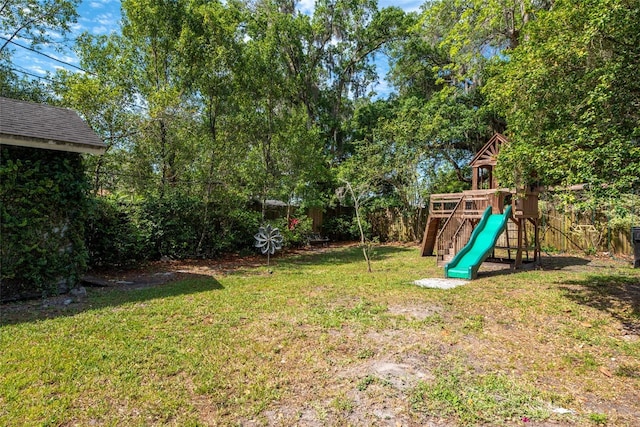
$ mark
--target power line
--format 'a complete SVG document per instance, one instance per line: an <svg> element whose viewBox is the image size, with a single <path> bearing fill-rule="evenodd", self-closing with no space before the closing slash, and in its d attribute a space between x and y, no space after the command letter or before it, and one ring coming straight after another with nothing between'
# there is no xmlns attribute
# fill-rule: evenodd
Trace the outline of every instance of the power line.
<svg viewBox="0 0 640 427"><path fill-rule="evenodd" d="M14 45L19 47L30 51L43 56L49 59L53 60L57 62L76 69L91 75L97 75L94 73L86 70L80 67L70 63L63 61L45 53L35 49L18 43L12 40L6 38L0 35L0 38Z"/></svg>
<svg viewBox="0 0 640 427"><path fill-rule="evenodd" d="M57 83L59 84L60 82L44 76L39 75L29 72L25 70L9 67L9 70L24 74L32 77L44 80L46 80L52 83Z"/></svg>

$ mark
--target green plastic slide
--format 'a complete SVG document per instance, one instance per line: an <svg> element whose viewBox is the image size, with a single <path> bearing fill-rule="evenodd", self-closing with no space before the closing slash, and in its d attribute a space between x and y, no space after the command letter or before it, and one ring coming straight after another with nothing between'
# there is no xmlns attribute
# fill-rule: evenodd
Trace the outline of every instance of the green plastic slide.
<svg viewBox="0 0 640 427"><path fill-rule="evenodd" d="M492 251L496 244L497 240L501 233L505 230L509 216L511 215L511 206L507 206L503 214L492 214L492 208L488 207L484 212L480 221L473 231L469 241L463 249L455 255L453 259L445 266L445 278L460 278L470 280L477 278L477 273L480 266Z"/></svg>

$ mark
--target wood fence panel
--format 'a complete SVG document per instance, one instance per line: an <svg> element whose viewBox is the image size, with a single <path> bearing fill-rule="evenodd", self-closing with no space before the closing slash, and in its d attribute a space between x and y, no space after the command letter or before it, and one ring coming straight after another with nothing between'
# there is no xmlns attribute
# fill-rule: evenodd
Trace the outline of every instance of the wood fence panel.
<svg viewBox="0 0 640 427"><path fill-rule="evenodd" d="M633 253L633 246L630 236L630 231L612 229L609 225L606 215L600 212L589 215L579 215L572 211L566 212L560 212L551 206L543 210L541 217L541 246L543 250L598 252L607 252L620 255L629 255Z"/></svg>
<svg viewBox="0 0 640 427"><path fill-rule="evenodd" d="M372 235L379 237L381 241L396 241L400 242L421 241L426 223L428 214L427 209L420 209L409 212L405 212L397 208L379 209L369 214L367 218L372 227Z"/></svg>
<svg viewBox="0 0 640 427"><path fill-rule="evenodd" d="M312 219L312 229L314 233L320 233L322 230L322 226L324 217L322 208L317 208L309 208L308 213L307 211L307 216Z"/></svg>
<svg viewBox="0 0 640 427"><path fill-rule="evenodd" d="M632 255L634 248L631 239L630 231L609 229L606 217L602 215L587 216L583 215L577 215L573 212L560 212L553 207L548 207L541 213L540 224L540 245L543 250L548 250L567 252L575 251L592 252L607 252L618 255ZM427 209L417 210L409 214L405 213L399 209L381 209L370 214L368 219L372 226L373 236L379 236L382 241L398 241L402 242L421 241L428 215ZM531 224L527 222L527 234L529 246L533 248L534 229Z"/></svg>
<svg viewBox="0 0 640 427"><path fill-rule="evenodd" d="M568 252L575 251L594 252L607 252L618 255L633 255L634 247L631 240L630 231L610 229L605 215L597 213L593 215L578 215L573 211L561 212L551 206L547 206L542 209L539 221L540 225L540 245L543 251L548 250ZM380 237L380 241L417 242L422 240L428 214L427 209L419 209L407 212L400 209L380 209L369 214L367 218L372 227L372 235ZM320 230L323 219L322 210L310 210L308 215L314 220L314 230ZM532 225L527 222L527 234L529 246L533 248L534 229Z"/></svg>

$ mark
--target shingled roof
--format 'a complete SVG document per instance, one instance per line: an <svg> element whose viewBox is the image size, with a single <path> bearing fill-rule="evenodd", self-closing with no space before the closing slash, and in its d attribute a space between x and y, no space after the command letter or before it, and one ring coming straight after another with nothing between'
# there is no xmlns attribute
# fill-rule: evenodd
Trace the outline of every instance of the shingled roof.
<svg viewBox="0 0 640 427"><path fill-rule="evenodd" d="M107 146L94 131L73 110L0 97L0 144L83 153L103 154Z"/></svg>

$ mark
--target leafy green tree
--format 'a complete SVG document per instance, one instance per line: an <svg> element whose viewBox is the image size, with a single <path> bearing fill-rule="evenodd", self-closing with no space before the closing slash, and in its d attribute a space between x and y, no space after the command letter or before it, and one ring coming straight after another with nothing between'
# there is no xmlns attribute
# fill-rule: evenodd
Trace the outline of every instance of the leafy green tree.
<svg viewBox="0 0 640 427"><path fill-rule="evenodd" d="M542 13L526 27L525 40L503 60L496 58L495 75L487 84L486 91L492 102L506 117L512 142L501 155L501 164L498 172L502 181L512 185L537 183L556 184L590 183L594 191L615 194L633 189L640 184L639 116L637 106L640 101L640 84L634 76L640 54L640 9L628 1L608 0L593 0L570 2L561 0L554 3L553 9Z"/></svg>
<svg viewBox="0 0 640 427"><path fill-rule="evenodd" d="M92 174L93 191L115 192L122 189L135 187L128 176L128 164L125 154L133 144L138 131L138 119L135 107L136 98L134 90L126 74L126 67L122 62L125 58L119 54L122 48L122 38L116 35L94 37L84 33L76 42L76 50L86 73L78 73L60 70L56 75L54 89L58 96L58 102L77 111L108 146L105 154L98 156L90 156L85 159L86 167Z"/></svg>
<svg viewBox="0 0 640 427"><path fill-rule="evenodd" d="M248 149L245 167L245 179L254 196L262 202L272 197L290 202L299 197L298 192L306 185L313 183L314 175L322 176L325 163L317 128L308 117L306 107L297 100L296 93L300 81L289 73L290 60L287 49L283 49L281 43L283 39L291 39L296 35L291 32L296 30L291 14L272 4L261 4L247 25L247 40L245 44L245 67L241 76L241 85L244 92L239 119L244 144Z"/></svg>
<svg viewBox="0 0 640 427"><path fill-rule="evenodd" d="M488 25L490 12L502 16L503 8L496 2L489 5L451 0L443 0L426 4L421 15L408 15L409 29L405 35L391 44L389 50L392 67L388 76L397 91L392 112L378 122L378 132L382 139L387 139L394 152L405 153L402 164L411 165L415 177L411 180L415 194L427 195L434 180L441 176L439 170L456 172L451 177L464 187L470 179L466 164L494 132L504 130L504 123L487 102L480 90L484 81L487 52L493 51L502 45L509 46L498 21Z"/></svg>
<svg viewBox="0 0 640 427"><path fill-rule="evenodd" d="M191 106L181 84L177 67L179 63L179 40L185 18L185 3L181 1L171 1L127 0L122 3L123 17L122 26L125 62L128 74L135 89L136 95L146 114L140 116L141 139L133 153L139 157L139 161L157 173L159 181L158 189L161 195L176 187L181 179L181 175L188 167L194 153L188 146L193 141L182 132L182 124L190 122L192 111Z"/></svg>

